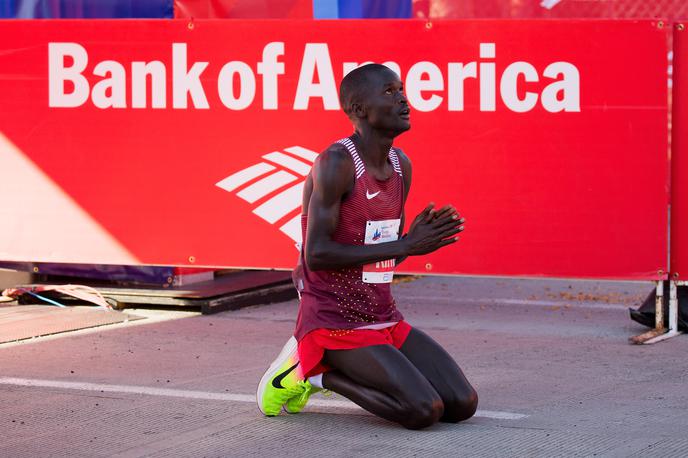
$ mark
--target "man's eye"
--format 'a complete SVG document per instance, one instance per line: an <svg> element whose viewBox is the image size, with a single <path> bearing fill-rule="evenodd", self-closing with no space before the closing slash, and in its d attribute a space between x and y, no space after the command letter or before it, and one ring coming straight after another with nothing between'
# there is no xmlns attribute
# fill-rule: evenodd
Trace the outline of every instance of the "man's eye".
<svg viewBox="0 0 688 458"><path fill-rule="evenodd" d="M385 92L385 94L387 94L391 95L392 93L392 89L387 89Z"/></svg>

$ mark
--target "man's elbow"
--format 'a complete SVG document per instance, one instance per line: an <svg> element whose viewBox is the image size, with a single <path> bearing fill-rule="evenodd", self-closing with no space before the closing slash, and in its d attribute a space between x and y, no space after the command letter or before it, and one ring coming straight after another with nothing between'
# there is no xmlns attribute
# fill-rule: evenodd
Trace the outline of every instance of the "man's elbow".
<svg viewBox="0 0 688 458"><path fill-rule="evenodd" d="M323 270L327 268L327 265L323 258L323 251L318 249L317 247L312 247L314 248L307 249L305 253L305 261L308 268L311 271Z"/></svg>

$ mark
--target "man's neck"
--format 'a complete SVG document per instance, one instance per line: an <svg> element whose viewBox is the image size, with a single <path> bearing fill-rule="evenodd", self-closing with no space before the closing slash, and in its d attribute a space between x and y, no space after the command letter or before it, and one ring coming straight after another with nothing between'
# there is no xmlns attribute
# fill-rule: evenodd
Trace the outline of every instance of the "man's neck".
<svg viewBox="0 0 688 458"><path fill-rule="evenodd" d="M368 163L374 167L383 167L387 161L389 151L392 145L394 137L378 130L374 130L366 126L356 126L354 140L358 145L359 152L365 159Z"/></svg>

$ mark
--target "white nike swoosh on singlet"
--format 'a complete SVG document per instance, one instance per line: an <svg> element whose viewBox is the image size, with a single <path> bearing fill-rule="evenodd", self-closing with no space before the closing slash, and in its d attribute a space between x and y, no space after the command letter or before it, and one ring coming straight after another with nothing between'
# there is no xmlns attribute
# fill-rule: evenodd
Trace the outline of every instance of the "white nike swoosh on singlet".
<svg viewBox="0 0 688 458"><path fill-rule="evenodd" d="M379 194L381 192L379 191L378 191L372 194L371 195L367 189L366 192L366 196L369 200L373 198Z"/></svg>

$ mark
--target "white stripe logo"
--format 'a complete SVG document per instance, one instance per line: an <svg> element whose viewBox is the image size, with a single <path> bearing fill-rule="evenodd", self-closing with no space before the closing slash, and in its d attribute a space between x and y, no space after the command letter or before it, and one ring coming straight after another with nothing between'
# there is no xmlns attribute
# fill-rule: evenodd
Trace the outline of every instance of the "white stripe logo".
<svg viewBox="0 0 688 458"><path fill-rule="evenodd" d="M301 214L300 209L302 201L302 193L306 178L318 154L313 151L300 146L292 146L279 151L269 153L262 156L265 161L251 166L237 172L216 183L218 187L232 193L236 192L236 196L251 204L256 204L252 212L270 224L280 224L279 230L293 240L299 248L302 241L301 230Z"/></svg>
<svg viewBox="0 0 688 458"><path fill-rule="evenodd" d="M369 200L377 196L380 192L381 191L378 191L374 193L370 194L368 190L366 188L366 196L368 200Z"/></svg>

